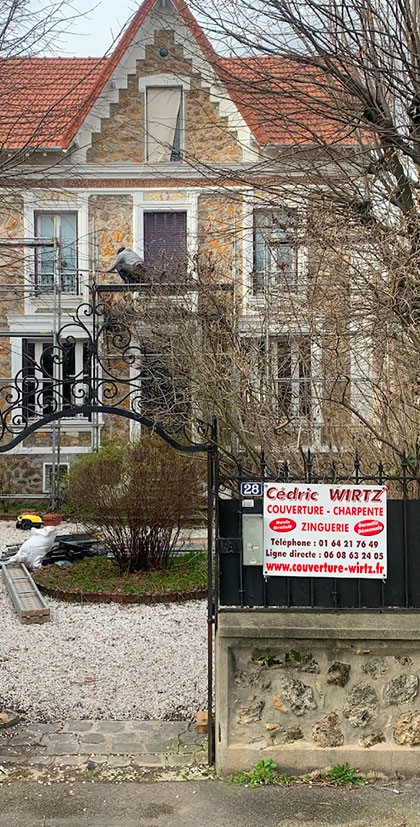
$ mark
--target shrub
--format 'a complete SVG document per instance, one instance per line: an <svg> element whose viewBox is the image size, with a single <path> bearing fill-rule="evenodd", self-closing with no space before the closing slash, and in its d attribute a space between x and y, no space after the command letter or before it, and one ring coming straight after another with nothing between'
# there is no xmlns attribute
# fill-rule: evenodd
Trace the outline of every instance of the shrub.
<svg viewBox="0 0 420 827"><path fill-rule="evenodd" d="M75 464L68 475L65 492L66 501L86 527L99 530L106 547L112 552L122 574L164 568L174 550L182 524L196 517L203 497L202 464L199 459L191 459L175 451L158 437L146 435L137 442L105 445L97 454L85 456Z"/></svg>

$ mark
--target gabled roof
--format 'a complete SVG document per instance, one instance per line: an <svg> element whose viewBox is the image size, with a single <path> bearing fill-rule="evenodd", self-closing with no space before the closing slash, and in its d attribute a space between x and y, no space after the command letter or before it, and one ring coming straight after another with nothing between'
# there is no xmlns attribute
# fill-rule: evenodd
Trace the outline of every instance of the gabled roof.
<svg viewBox="0 0 420 827"><path fill-rule="evenodd" d="M15 58L0 61L0 145L9 148L33 147L48 148L55 147L68 148L155 4L157 0L144 0L109 57L103 58ZM260 145L284 143L313 143L314 136L337 139L337 129L323 117L309 110L303 99L297 102L287 92L287 78L296 73L296 68L282 58L235 58L225 59L219 57L183 0L170 0L173 4L232 99Z"/></svg>

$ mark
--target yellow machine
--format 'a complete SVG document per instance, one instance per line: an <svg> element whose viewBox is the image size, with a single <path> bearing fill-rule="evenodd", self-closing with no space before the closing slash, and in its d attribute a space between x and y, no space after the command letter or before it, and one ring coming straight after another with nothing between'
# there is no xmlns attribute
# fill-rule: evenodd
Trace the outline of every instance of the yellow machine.
<svg viewBox="0 0 420 827"><path fill-rule="evenodd" d="M43 521L41 516L34 514L29 514L25 513L17 516L16 527L25 531L29 530L32 528L43 528Z"/></svg>

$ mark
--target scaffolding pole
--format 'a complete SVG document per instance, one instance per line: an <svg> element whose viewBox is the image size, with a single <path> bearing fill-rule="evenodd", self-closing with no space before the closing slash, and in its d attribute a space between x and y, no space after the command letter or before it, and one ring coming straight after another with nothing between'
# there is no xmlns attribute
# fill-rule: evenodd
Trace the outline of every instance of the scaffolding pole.
<svg viewBox="0 0 420 827"><path fill-rule="evenodd" d="M54 217L54 271L53 294L53 358L52 363L53 383L53 387L60 387L62 367L59 361L54 355L58 353L59 337L59 332L61 328L61 267L60 244L58 237L57 217ZM54 420L52 427L52 508L54 510L59 507L60 493L60 467L61 445L61 420Z"/></svg>

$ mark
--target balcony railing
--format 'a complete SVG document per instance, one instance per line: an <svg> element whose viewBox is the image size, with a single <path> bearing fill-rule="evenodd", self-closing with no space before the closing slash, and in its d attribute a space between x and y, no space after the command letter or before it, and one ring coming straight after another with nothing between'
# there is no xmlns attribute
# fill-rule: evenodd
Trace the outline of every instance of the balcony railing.
<svg viewBox="0 0 420 827"><path fill-rule="evenodd" d="M60 284L61 282L61 291L64 293L79 295L79 272L70 270L61 272ZM54 273L42 273L38 272L32 275L36 294L45 293L52 293L54 290Z"/></svg>

